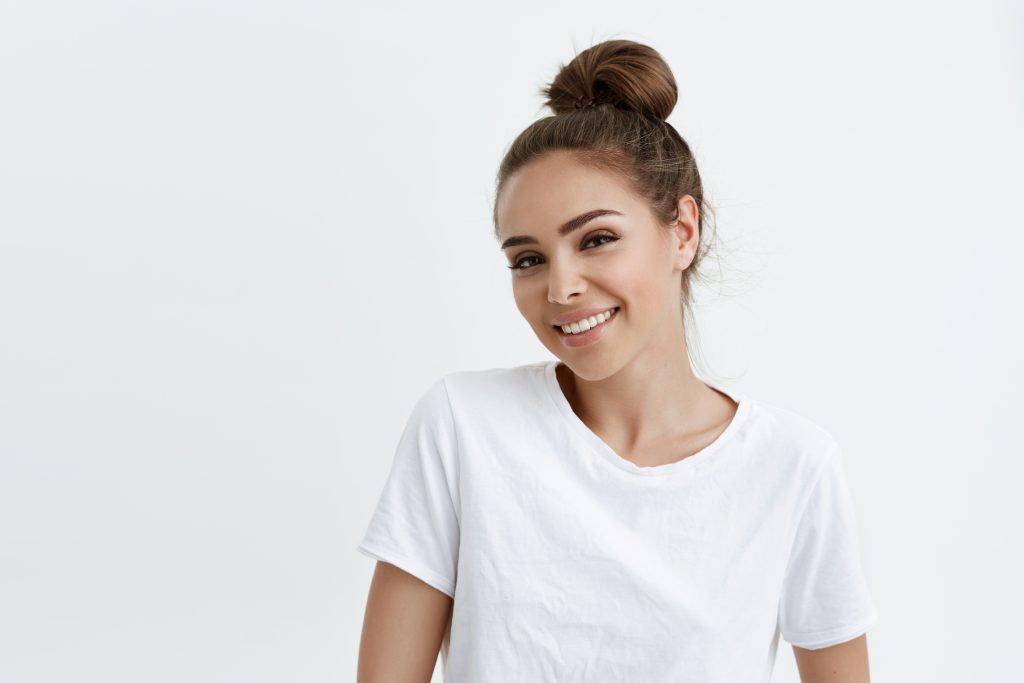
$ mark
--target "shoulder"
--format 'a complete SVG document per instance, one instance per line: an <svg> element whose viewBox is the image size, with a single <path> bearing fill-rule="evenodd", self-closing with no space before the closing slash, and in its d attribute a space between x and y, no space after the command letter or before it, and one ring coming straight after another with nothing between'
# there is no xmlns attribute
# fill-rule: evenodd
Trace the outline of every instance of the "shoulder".
<svg viewBox="0 0 1024 683"><path fill-rule="evenodd" d="M495 367L480 369L467 369L450 372L441 377L438 382L443 384L454 409L489 408L503 406L510 407L519 403L533 401L545 378L546 361L507 367Z"/></svg>
<svg viewBox="0 0 1024 683"><path fill-rule="evenodd" d="M463 424L471 425L509 423L517 412L529 411L543 400L545 373L545 361L511 367L499 367L451 371L434 379L416 398L410 417L411 422L430 422L451 428Z"/></svg>
<svg viewBox="0 0 1024 683"><path fill-rule="evenodd" d="M833 433L816 421L791 408L777 403L753 399L751 407L754 418L749 429L749 436L759 449L771 453L771 464L786 474L808 480L814 479L831 458L838 456L839 446Z"/></svg>

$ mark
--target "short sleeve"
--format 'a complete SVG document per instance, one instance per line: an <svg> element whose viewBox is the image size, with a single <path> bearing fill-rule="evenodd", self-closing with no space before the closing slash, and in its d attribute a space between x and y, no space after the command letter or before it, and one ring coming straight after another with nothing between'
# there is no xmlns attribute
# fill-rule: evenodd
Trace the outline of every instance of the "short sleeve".
<svg viewBox="0 0 1024 683"><path fill-rule="evenodd" d="M444 378L436 382L418 399L400 437L388 476L362 540L357 546L358 552L397 566L454 599L460 533L457 490L457 445L454 423Z"/></svg>
<svg viewBox="0 0 1024 683"><path fill-rule="evenodd" d="M861 635L877 621L878 613L870 595L862 567L858 525L839 447L833 444L816 478L798 523L785 575L780 601L778 618L781 634L789 644L808 649L818 649L845 642Z"/></svg>

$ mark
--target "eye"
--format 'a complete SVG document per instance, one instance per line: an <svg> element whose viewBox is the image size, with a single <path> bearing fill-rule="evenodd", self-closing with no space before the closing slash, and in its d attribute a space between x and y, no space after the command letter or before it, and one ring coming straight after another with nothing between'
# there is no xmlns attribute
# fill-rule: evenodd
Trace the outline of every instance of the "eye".
<svg viewBox="0 0 1024 683"><path fill-rule="evenodd" d="M602 238L607 238L607 241L603 241L596 244L594 249L610 242L616 241L620 238L610 234L602 233L589 236L583 243L584 246ZM533 265L524 265L524 262L528 262L532 259L536 259L540 257L529 255L531 256L525 256L517 260L516 263L506 267L512 270L526 270L533 267Z"/></svg>
<svg viewBox="0 0 1024 683"><path fill-rule="evenodd" d="M510 266L506 266L510 269L515 270L523 270L532 267L532 265L523 265L524 260L525 262L538 257L532 256L527 256L520 259L514 264Z"/></svg>
<svg viewBox="0 0 1024 683"><path fill-rule="evenodd" d="M585 244L597 239L602 238L608 238L611 242L619 239L609 234L597 234L588 238L584 243ZM600 246L608 242L602 242L596 246Z"/></svg>

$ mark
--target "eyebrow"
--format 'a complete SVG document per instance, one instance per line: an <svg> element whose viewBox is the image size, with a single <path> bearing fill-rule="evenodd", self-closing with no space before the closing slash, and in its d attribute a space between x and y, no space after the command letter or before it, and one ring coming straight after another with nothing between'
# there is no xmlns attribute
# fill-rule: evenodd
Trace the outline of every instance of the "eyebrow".
<svg viewBox="0 0 1024 683"><path fill-rule="evenodd" d="M609 215L623 215L621 212L609 209L595 209L579 215L567 221L557 230L560 237L566 236L593 220L602 216ZM501 245L501 250L516 246L527 244L539 244L538 240L531 236L514 236L505 240Z"/></svg>

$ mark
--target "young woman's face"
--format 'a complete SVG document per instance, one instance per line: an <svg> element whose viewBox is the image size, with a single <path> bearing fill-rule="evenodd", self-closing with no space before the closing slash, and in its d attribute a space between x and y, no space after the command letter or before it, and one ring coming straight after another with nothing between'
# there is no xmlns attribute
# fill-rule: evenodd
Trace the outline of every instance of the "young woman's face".
<svg viewBox="0 0 1024 683"><path fill-rule="evenodd" d="M593 380L611 375L639 353L659 344L676 349L683 343L680 304L681 273L689 265L697 248L696 205L689 195L680 201L681 211L694 221L679 221L676 227L659 225L644 200L636 195L619 175L580 164L569 152L557 151L529 163L508 180L497 203L498 237L511 272L513 292L517 307L543 344L580 377ZM554 324L566 316L573 321L606 311L612 311L612 317L581 335L567 334Z"/></svg>

